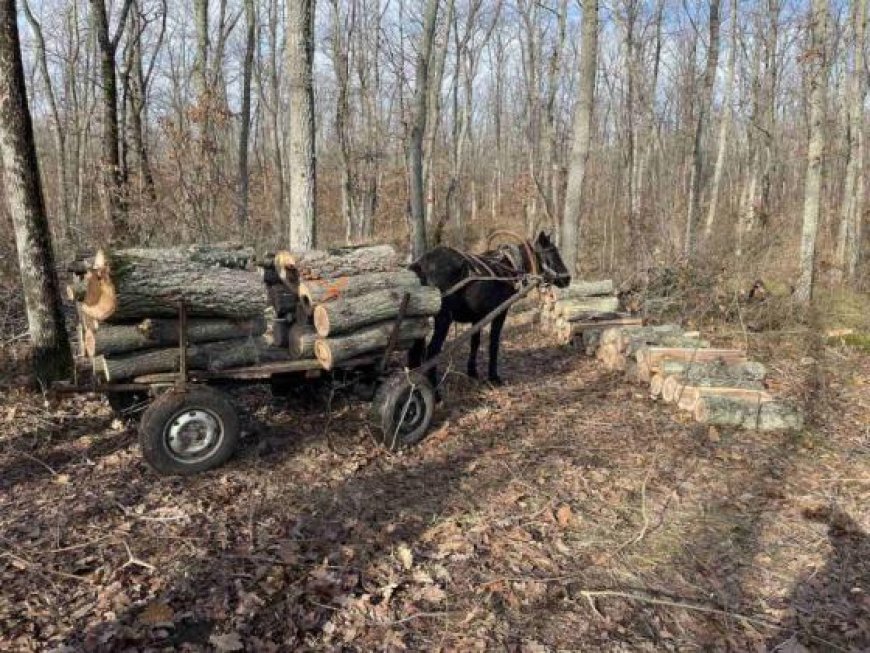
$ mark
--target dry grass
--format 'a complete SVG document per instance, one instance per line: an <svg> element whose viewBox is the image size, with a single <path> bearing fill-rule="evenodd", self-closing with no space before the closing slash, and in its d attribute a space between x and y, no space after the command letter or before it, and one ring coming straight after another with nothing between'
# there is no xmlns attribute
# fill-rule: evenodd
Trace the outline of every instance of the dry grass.
<svg viewBox="0 0 870 653"><path fill-rule="evenodd" d="M203 650L211 644L241 642L250 650L322 649L379 650L763 650L795 637L813 650L860 650L870 643L870 555L867 532L870 357L825 348L808 364L803 347L771 349L775 389L812 405L811 427L803 434L757 434L700 428L569 350L556 348L533 334L512 334L505 348L507 387L494 391L451 373L433 434L419 449L396 457L375 450L362 420L364 406L339 398L329 415L317 397L273 402L265 389L236 393L247 414L245 447L225 468L188 480L158 478L140 463L131 427L114 421L102 402L81 397L46 406L34 395L7 394L0 405L0 582L0 649L41 650L62 644L95 651L150 646Z"/></svg>

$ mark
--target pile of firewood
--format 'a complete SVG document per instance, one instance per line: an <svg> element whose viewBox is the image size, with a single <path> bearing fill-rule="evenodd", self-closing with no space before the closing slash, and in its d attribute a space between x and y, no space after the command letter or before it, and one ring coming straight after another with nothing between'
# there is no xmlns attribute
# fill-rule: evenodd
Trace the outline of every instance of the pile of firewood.
<svg viewBox="0 0 870 653"><path fill-rule="evenodd" d="M690 413L700 423L760 430L800 429L804 423L800 411L773 397L766 389L764 382L767 371L763 364L749 361L743 350L711 348L698 332L685 331L676 325L655 326L618 326L602 331L596 357L610 370L625 371L630 381L649 384L651 397Z"/></svg>
<svg viewBox="0 0 870 653"><path fill-rule="evenodd" d="M313 250L298 252L281 251L267 257L260 263L263 278L272 287L280 283L294 309L287 337L290 354L297 359L316 358L325 369L331 369L340 362L384 350L388 347L401 311L402 319L393 347L396 351L409 349L415 340L426 338L431 330L430 317L440 310L441 296L437 289L422 286L416 274L400 266L398 253L387 244L325 251Z"/></svg>
<svg viewBox="0 0 870 653"><path fill-rule="evenodd" d="M540 294L542 303L541 322L544 328L554 335L560 343L576 345L591 355L595 352L601 333L609 327L640 325L641 320L619 311L620 305L611 279L599 281L576 281L565 288L550 286L542 290Z"/></svg>
<svg viewBox="0 0 870 653"><path fill-rule="evenodd" d="M182 301L187 317L188 363L191 369L218 370L288 357L285 352L270 348L263 338L267 325L263 315L268 303L266 289L252 269L254 254L253 248L234 245L189 245L157 249L136 248L102 251L77 259L70 269L73 275L67 290L68 297L75 302L79 319L78 336L80 356L89 361L97 378L109 382L118 382L151 374L178 370L180 362L179 344L181 331L179 308Z"/></svg>

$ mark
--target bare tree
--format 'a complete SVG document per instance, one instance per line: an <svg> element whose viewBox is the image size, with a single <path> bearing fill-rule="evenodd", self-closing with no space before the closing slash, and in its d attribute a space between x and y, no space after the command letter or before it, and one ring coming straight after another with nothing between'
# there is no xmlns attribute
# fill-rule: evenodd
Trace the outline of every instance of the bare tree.
<svg viewBox="0 0 870 653"><path fill-rule="evenodd" d="M238 199L237 218L240 228L244 234L247 227L248 215L249 188L249 172L248 159L251 119L251 91L257 23L256 9L254 0L245 0L246 32L245 51L243 65L242 100L240 115L240 123L238 161Z"/></svg>
<svg viewBox="0 0 870 653"><path fill-rule="evenodd" d="M852 60L847 101L848 121L847 130L848 156L836 250L836 267L840 277L853 277L856 271L860 249L865 187L864 182L864 107L866 88L866 74L864 64L864 55L867 15L867 0L853 0L851 4L852 18Z"/></svg>
<svg viewBox="0 0 870 653"><path fill-rule="evenodd" d="M123 4L115 33L111 33L109 16L105 0L90 0L91 19L100 54L100 78L102 89L102 188L103 213L116 238L120 237L126 227L124 214L119 143L118 102L116 59L117 50L133 0L125 0Z"/></svg>
<svg viewBox="0 0 870 653"><path fill-rule="evenodd" d="M574 137L568 171L568 180L565 199L561 233L561 251L567 267L572 274L576 272L579 248L581 214L583 203L583 188L590 148L597 62L598 42L598 0L587 0L584 5L580 65L579 95L576 107L574 121Z"/></svg>
<svg viewBox="0 0 870 653"><path fill-rule="evenodd" d="M407 136L406 152L409 181L409 212L408 216L412 257L416 258L425 253L427 247L423 168L423 141L427 125L430 84L429 70L440 0L426 0L420 44L418 48L414 86L414 96L411 110L410 125Z"/></svg>
<svg viewBox="0 0 870 653"><path fill-rule="evenodd" d="M313 91L314 19L314 0L289 0L287 7L287 49L286 53L289 100L288 144L286 162L289 185L289 242L291 247L304 249L315 246L315 205L316 189L314 95Z"/></svg>
<svg viewBox="0 0 870 653"><path fill-rule="evenodd" d="M4 194L14 225L20 272L33 351L34 370L39 381L44 384L69 376L72 364L70 344L64 327L49 226L44 206L32 124L27 97L17 22L16 4L14 0L1 0L0 5L0 89L0 151L3 167Z"/></svg>
<svg viewBox="0 0 870 653"><path fill-rule="evenodd" d="M708 118L712 102L719 55L720 0L711 0L709 10L709 35L707 57L693 140L692 163L689 190L688 211L683 245L685 254L692 254L694 250L694 233L699 214L702 189L703 159L703 143L707 130Z"/></svg>
<svg viewBox="0 0 870 653"><path fill-rule="evenodd" d="M811 10L810 39L810 48L806 55L810 89L810 112L809 139L804 194L803 223L800 252L800 275L795 291L795 298L802 302L808 302L813 298L816 246L821 199L821 187L823 160L825 146L824 121L828 71L826 45L828 17L828 0L813 0Z"/></svg>

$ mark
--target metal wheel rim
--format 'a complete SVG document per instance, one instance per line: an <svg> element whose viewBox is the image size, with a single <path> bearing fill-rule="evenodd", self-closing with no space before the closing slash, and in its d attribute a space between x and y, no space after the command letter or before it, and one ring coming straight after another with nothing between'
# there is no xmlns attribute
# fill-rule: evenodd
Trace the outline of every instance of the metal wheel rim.
<svg viewBox="0 0 870 653"><path fill-rule="evenodd" d="M426 416L426 403L421 391L414 389L410 389L407 393L403 393L402 399L398 402L394 411L394 422L397 426L397 432L401 435L406 435L411 433L417 429L423 422Z"/></svg>
<svg viewBox="0 0 870 653"><path fill-rule="evenodd" d="M218 449L224 438L224 427L222 419L215 412L201 408L188 408L179 411L168 421L164 431L164 440L167 452L178 461L188 464L192 464L208 459Z"/></svg>

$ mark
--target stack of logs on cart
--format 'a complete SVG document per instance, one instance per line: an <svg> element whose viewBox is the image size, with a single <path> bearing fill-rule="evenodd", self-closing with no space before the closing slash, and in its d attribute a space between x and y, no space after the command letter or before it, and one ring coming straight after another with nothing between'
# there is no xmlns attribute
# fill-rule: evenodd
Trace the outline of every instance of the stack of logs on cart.
<svg viewBox="0 0 870 653"><path fill-rule="evenodd" d="M803 420L800 412L785 402L778 400L768 392L764 382L767 372L764 364L749 361L744 350L714 348L695 331L685 331L676 324L656 326L616 326L602 331L596 357L610 370L624 371L632 382L649 384L651 397L690 413L699 423L759 430L785 430L802 428Z"/></svg>
<svg viewBox="0 0 870 653"><path fill-rule="evenodd" d="M181 364L179 341L185 331L187 369L214 371L292 359L318 360L328 370L337 362L386 349L405 291L409 296L396 348L407 347L412 339L428 335L428 317L441 307L438 291L421 288L415 274L399 268L396 252L386 245L331 251L282 252L257 260L251 247L223 244L103 251L78 259L70 269L74 276L67 290L78 311L80 352L99 381L117 383L151 374L179 371ZM179 320L182 302L187 323Z"/></svg>
<svg viewBox="0 0 870 653"><path fill-rule="evenodd" d="M285 292L291 296L295 307L293 320L288 332L288 344L291 355L298 359L316 358L324 369L330 370L343 361L376 351L387 350L400 351L409 349L415 340L427 338L431 328L431 318L440 310L441 298L438 289L422 286L416 274L400 266L397 252L387 244L374 246L323 251L314 250L297 252L281 251L266 257L260 264L264 280L279 280Z"/></svg>

